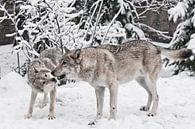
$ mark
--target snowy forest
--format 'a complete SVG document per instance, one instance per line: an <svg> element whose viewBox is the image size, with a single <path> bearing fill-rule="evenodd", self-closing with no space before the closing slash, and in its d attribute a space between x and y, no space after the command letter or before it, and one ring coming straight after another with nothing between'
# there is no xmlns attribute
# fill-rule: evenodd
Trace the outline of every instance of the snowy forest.
<svg viewBox="0 0 195 129"><path fill-rule="evenodd" d="M94 89L89 88L88 83L84 82L75 82L58 88L56 101L57 109L56 113L57 119L52 123L45 119L48 108L41 109L35 108L34 116L32 121L26 121L22 118L28 106L29 102L30 89L26 80L27 71L29 63L39 56L45 50L52 48L58 48L64 55L66 48L73 50L106 44L119 45L127 41L140 40L145 40L162 47L175 50L185 48L192 49L195 53L195 0L0 0L0 58L1 62L7 62L0 65L0 100L3 104L0 104L0 115L3 115L0 119L0 129L21 129L30 128L34 129L53 128L65 128L84 129L91 128L87 124L95 116L96 104L96 99L94 96ZM106 91L105 109L106 107L105 115L98 125L92 128L103 129L182 129L186 128L191 129L195 126L195 114L194 110L195 102L195 78L195 57L188 58L184 60L173 60L163 57L162 61L163 65L162 76L158 81L160 98L159 114L153 118L149 118L144 114L136 110L140 104L145 103L147 97L140 87L136 82L127 83L133 87L123 85L119 91L119 108L117 121L107 120L108 110L107 103L109 103L108 91ZM14 57L1 57L4 53L13 54L14 52ZM39 107L43 96L40 96L36 107ZM4 75L3 70L8 69L12 69ZM21 85L18 87L12 86L14 84ZM17 63L10 63L13 59ZM6 44L10 44L11 47L6 47ZM6 69L3 66L7 65Z"/></svg>

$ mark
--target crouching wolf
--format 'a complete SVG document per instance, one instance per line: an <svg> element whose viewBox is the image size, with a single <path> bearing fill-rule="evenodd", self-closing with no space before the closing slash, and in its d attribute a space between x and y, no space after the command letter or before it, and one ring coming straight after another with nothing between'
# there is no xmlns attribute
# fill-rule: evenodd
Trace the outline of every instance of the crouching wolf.
<svg viewBox="0 0 195 129"><path fill-rule="evenodd" d="M50 103L48 119L53 119L55 118L54 111L56 99L56 84L57 80L56 79L51 73L55 68L55 66L59 64L59 59L60 59L62 55L60 51L60 49L49 49L44 51L40 54L40 55L38 59L33 60L29 65L27 74L28 76L28 82L32 89L31 94L30 103L27 115L25 115L25 118L30 118L32 117L33 107L38 93L44 93L44 98L42 107L43 106L45 106L47 102L47 94L50 93Z"/></svg>
<svg viewBox="0 0 195 129"><path fill-rule="evenodd" d="M55 76L60 76L65 74L67 78L73 78L78 80L82 80L90 83L95 89L96 96L97 100L97 111L96 120L101 118L102 114L103 105L104 97L104 93L106 86L110 92L110 118L116 119L117 105L117 100L118 84L126 83L134 79L147 91L148 95L148 100L146 106L141 107L140 110L145 111L149 111L148 116L154 116L157 112L159 97L158 97L156 84L161 67L161 55L164 55L170 58L177 59L182 59L190 57L193 54L191 50L187 49L173 50L158 47L147 41L136 40L138 41L129 41L120 45L101 45L95 48L86 48L75 50L70 51L63 55L59 64L52 73Z"/></svg>

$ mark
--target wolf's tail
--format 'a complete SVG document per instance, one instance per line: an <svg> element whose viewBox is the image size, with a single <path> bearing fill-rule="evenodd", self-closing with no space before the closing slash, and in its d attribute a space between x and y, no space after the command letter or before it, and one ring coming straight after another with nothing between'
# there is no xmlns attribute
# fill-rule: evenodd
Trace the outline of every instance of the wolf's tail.
<svg viewBox="0 0 195 129"><path fill-rule="evenodd" d="M183 48L181 49L175 50L166 48L158 47L158 48L161 52L161 54L169 58L176 60L180 59L184 59L188 58L192 56L194 56L194 54L192 50L192 49Z"/></svg>

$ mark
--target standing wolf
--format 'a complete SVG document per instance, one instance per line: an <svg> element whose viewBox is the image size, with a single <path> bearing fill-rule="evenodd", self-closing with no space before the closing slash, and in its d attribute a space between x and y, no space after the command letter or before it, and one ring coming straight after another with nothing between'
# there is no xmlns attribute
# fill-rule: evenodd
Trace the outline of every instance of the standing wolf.
<svg viewBox="0 0 195 129"><path fill-rule="evenodd" d="M44 98L42 106L45 106L46 104L47 98L47 94L50 93L50 105L48 119L55 119L54 110L56 98L56 84L57 80L56 79L51 73L55 68L55 66L59 64L59 59L60 59L62 55L60 49L52 48L54 49L48 49L44 51L40 54L39 58L34 60L29 64L28 71L28 82L32 89L31 94L31 98L29 107L27 115L25 115L25 118L30 118L32 117L33 107L38 93L44 93Z"/></svg>
<svg viewBox="0 0 195 129"><path fill-rule="evenodd" d="M95 89L96 96L97 100L97 111L96 120L101 118L102 114L105 87L108 87L110 94L110 118L116 119L117 103L117 98L118 84L126 83L134 79L147 91L148 95L148 101L146 105L140 108L141 111L150 111L147 116L154 116L157 112L159 97L158 98L156 83L160 72L161 66L161 55L164 55L170 58L177 59L182 59L190 57L193 54L191 50L187 49L175 50L171 50L159 47L158 47L147 41L138 40L136 41L130 41L117 46L111 45L101 45L95 48L87 48L70 51L63 55L61 59L60 63L52 73L55 76L60 76L65 74L67 78L73 78L89 82Z"/></svg>

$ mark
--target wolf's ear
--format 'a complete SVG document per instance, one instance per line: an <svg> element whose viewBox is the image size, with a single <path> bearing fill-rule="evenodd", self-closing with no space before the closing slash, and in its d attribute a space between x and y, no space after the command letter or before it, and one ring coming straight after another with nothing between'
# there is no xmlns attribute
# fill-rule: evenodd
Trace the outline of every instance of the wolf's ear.
<svg viewBox="0 0 195 129"><path fill-rule="evenodd" d="M65 45L64 47L65 53L69 53L70 51Z"/></svg>
<svg viewBox="0 0 195 129"><path fill-rule="evenodd" d="M77 59L80 57L81 50L80 49L76 49L78 50L75 50L74 55L73 53L72 58Z"/></svg>
<svg viewBox="0 0 195 129"><path fill-rule="evenodd" d="M36 73L40 72L39 71L38 69L34 67L35 74Z"/></svg>

